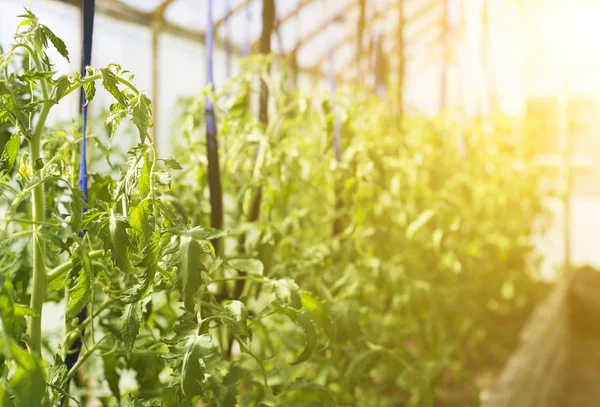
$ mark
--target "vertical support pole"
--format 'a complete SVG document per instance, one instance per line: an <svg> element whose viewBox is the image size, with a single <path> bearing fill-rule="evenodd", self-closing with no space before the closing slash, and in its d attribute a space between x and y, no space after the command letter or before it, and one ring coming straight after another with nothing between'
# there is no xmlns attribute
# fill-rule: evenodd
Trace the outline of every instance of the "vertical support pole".
<svg viewBox="0 0 600 407"><path fill-rule="evenodd" d="M211 226L216 229L221 229L223 225L223 201L220 169L218 147L216 118L213 104L211 98L207 97L205 103L206 131L207 145L208 175L211 211ZM206 39L206 80L209 87L214 88L213 65L214 39L213 4L213 0L208 0ZM222 242L220 239L215 239L212 243L218 255L222 255L223 251Z"/></svg>
<svg viewBox="0 0 600 407"><path fill-rule="evenodd" d="M152 21L152 38L151 51L152 65L151 76L153 120L154 124L151 131L152 139L157 149L159 148L158 141L159 104L160 100L159 77L160 73L159 60L159 41L162 18L162 15L154 15Z"/></svg>
<svg viewBox="0 0 600 407"><path fill-rule="evenodd" d="M260 41L260 54L267 55L271 53L271 39L274 26L276 10L275 9L275 0L263 0L262 21L262 31ZM269 96L268 89L265 83L261 82L261 89L259 111L259 120L265 125L268 121L268 100Z"/></svg>
<svg viewBox="0 0 600 407"><path fill-rule="evenodd" d="M563 240L564 244L563 263L564 269L567 273L572 266L571 251L571 209L572 170L571 166L572 152L572 141L570 132L569 91L569 52L567 40L569 31L568 26L570 20L569 0L556 0L556 19L557 27L556 32L557 56L558 79L557 104L557 135L561 158L561 192L563 200Z"/></svg>
<svg viewBox="0 0 600 407"><path fill-rule="evenodd" d="M86 67L91 65L91 60L95 6L95 0L82 0L81 12L82 32L81 67L81 75L86 76ZM82 123L82 131L81 158L79 172L79 188L87 198L88 191L87 170L87 126L88 106L84 89L80 89L80 100ZM77 363L83 342L84 333L83 328L81 334L70 346L66 353L64 361L67 370L72 369ZM77 316L78 324L82 324L87 317L87 308L84 307ZM65 398L60 399L60 405L64 406ZM82 230L79 234L80 238L85 234ZM66 388L68 389L71 381L67 381Z"/></svg>

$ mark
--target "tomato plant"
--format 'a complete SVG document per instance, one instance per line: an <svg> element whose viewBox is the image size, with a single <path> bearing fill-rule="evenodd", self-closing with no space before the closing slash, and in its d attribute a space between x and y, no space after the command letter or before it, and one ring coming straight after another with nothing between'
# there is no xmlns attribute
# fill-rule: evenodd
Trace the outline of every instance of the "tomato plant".
<svg viewBox="0 0 600 407"><path fill-rule="evenodd" d="M529 241L543 212L537 177L526 162L507 152L511 142L486 133L480 124L459 125L445 118L427 119L414 116L398 121L394 104L354 88L331 97L292 90L281 72L268 73L269 58L248 58L240 74L217 93L209 89L183 103L182 131L185 136L174 157L161 158L147 131L152 125L151 100L135 86L133 75L115 64L103 68L87 67L85 75L54 73L46 51L51 46L68 59L64 44L30 12L24 14L13 44L0 58L0 130L10 135L0 157L0 324L0 406L84 404L92 398L108 406L234 406L431 405L449 375L461 376L460 366L475 358L486 358L485 349L498 334L498 321L532 302L534 249ZM58 129L47 124L54 107L69 94L83 89L89 103L97 92L107 91L115 98L104 120L111 129L108 142L91 137L104 153L94 157L103 162L116 153L107 147L122 121L131 120L139 137L121 166L108 165L105 173L92 173L87 201L77 186L81 136L77 131ZM224 214L223 231L204 226L210 224L204 113L207 97L212 99L218 119ZM64 311L65 329L60 339L46 336L41 328L51 304ZM271 111L265 123L252 112L261 81L268 87ZM76 365L68 370L63 359L77 341L82 343ZM342 158L337 160L333 147L335 117L340 125ZM88 317L81 321L76 316L86 308Z"/></svg>

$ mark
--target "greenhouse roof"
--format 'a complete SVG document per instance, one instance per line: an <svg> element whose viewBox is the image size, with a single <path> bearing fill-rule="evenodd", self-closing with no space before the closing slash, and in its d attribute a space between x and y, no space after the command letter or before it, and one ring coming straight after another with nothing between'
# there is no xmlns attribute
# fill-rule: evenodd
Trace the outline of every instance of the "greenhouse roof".
<svg viewBox="0 0 600 407"><path fill-rule="evenodd" d="M352 77L369 66L366 57L359 67L353 62L356 55L358 26L360 18L360 0L276 0L276 17L272 41L274 53L283 56L294 56L301 71L317 76L323 74L322 63L327 57L330 48L336 53L336 66L343 67L344 78ZM439 0L379 0L366 2L364 30L362 41L365 50L373 36L381 35L383 47L393 66L399 60L398 43L399 6L403 3L404 15L405 55L410 55L411 50L437 44L443 39L443 25L446 3L449 7L447 15L449 23L459 18L460 11L459 2ZM207 1L189 0L96 0L97 11L114 19L150 27L156 33L165 33L203 43L207 24ZM233 54L243 55L247 49L257 50L262 27L262 0L217 0L214 5L215 35L217 46L225 48L228 44ZM81 2L77 0L56 0L61 2L79 6Z"/></svg>

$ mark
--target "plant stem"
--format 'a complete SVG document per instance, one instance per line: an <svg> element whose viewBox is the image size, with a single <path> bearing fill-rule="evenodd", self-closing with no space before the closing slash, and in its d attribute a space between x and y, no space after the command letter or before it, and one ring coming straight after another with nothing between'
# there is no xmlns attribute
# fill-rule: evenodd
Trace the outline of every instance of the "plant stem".
<svg viewBox="0 0 600 407"><path fill-rule="evenodd" d="M45 218L44 207L44 195L43 186L40 184L33 189L33 203L32 214L34 238L33 241L33 286L30 305L35 314L29 321L29 346L31 351L41 355L41 328L42 308L47 287L46 274L46 269L44 261L45 253L44 243L38 230L40 222L44 222ZM35 137L29 142L32 165L40 158L40 137ZM49 111L45 105L42 114Z"/></svg>
<svg viewBox="0 0 600 407"><path fill-rule="evenodd" d="M48 282L51 282L63 275L66 272L73 267L73 262L70 260L51 270L47 274L47 278ZM97 259L103 256L105 250L95 250L89 252L90 259L93 260Z"/></svg>
<svg viewBox="0 0 600 407"><path fill-rule="evenodd" d="M29 347L32 352L41 355L41 331L42 309L47 286L45 261L45 249L43 240L38 232L39 224L45 222L44 199L44 192L42 183L34 187L32 195L33 195L32 216L34 237L33 242L33 285L30 303L30 307L34 311L34 315L29 319L28 329L29 339ZM29 141L29 146L32 166L36 175L41 179L41 169L35 170L37 161L41 159L41 136L49 113L53 103L48 101L48 92L46 79L40 80L43 98L47 101L43 104L42 109L31 138ZM42 66L37 54L32 51L30 47L26 47L29 51L30 56L34 62L38 71L42 72Z"/></svg>
<svg viewBox="0 0 600 407"><path fill-rule="evenodd" d="M86 351L84 355L81 356L77 362L73 367L68 373L67 377L69 380L73 378L77 371L89 357L90 356L96 351L102 342L106 339L108 335L107 335L103 337L97 342L97 343Z"/></svg>

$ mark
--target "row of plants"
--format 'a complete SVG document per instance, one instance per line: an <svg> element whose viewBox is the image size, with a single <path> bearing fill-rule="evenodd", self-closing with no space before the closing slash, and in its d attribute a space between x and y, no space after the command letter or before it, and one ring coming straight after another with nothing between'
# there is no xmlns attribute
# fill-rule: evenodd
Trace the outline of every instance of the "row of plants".
<svg viewBox="0 0 600 407"><path fill-rule="evenodd" d="M535 254L530 238L538 232L543 210L537 176L530 165L515 155L513 143L503 134L490 134L485 123L459 123L446 117L428 119L409 114L399 121L399 105L354 88L336 95L306 94L290 87L281 70L269 74L270 58L250 57L239 74L216 93L207 90L183 103L182 121L172 140L178 144L175 157L161 158L147 131L152 125L150 100L133 84L133 75L116 65L87 69L86 75L55 73L45 51L51 46L68 59L64 43L27 11L10 48L0 57L0 122L10 134L0 158L0 406L83 405L92 398L107 406L232 406L433 405L448 382L471 382L465 366L502 356L504 334L499 324L530 306L535 296ZM108 171L91 174L87 200L77 186L81 138L77 131L52 128L45 121L64 97L83 88L88 103L102 86L115 99L104 121L111 128L108 142L100 135L92 138ZM206 98L212 98L218 120L224 223L222 230L211 229L204 114ZM114 163L110 142L119 124L129 119L140 134L121 165ZM40 329L46 302L64 306L65 328L58 347ZM270 114L261 122L253 112L263 82L269 90ZM337 161L332 143L336 119L341 125L343 159ZM77 364L68 371L63 359L76 341L82 341ZM134 372L133 386L123 389L127 372ZM76 317L84 308L89 312L83 321Z"/></svg>

